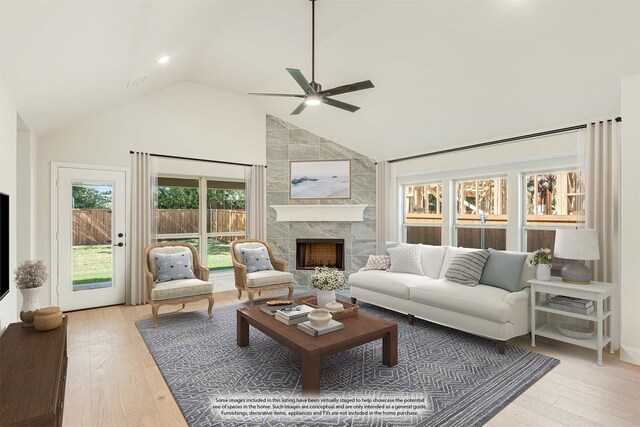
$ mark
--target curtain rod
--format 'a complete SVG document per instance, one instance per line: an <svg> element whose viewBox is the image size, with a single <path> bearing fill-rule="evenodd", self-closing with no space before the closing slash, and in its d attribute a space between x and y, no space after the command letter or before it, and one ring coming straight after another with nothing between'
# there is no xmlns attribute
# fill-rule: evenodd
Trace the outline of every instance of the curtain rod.
<svg viewBox="0 0 640 427"><path fill-rule="evenodd" d="M183 160L199 161L202 162L215 163L231 165L240 166L246 166L250 167L254 165L250 164L236 162L224 161L187 157L168 155L149 153L150 156L164 158ZM130 154L138 153L134 151L130 151ZM264 167L267 168L266 164Z"/></svg>
<svg viewBox="0 0 640 427"><path fill-rule="evenodd" d="M474 144L431 152L388 160L389 163L411 160L424 157L427 157L444 154L472 149L511 142L543 136L566 132L574 130L585 129L588 124L582 124L573 126L534 133L507 138L486 142ZM617 123L622 121L622 117L617 117L614 119ZM611 121L610 118L607 122Z"/></svg>

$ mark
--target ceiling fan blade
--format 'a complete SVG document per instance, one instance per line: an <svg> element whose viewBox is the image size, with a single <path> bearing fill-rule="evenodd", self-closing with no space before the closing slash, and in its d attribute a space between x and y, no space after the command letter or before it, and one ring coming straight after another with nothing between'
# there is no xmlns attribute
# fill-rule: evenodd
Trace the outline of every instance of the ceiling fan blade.
<svg viewBox="0 0 640 427"><path fill-rule="evenodd" d="M311 95L316 94L315 90L312 87L308 81L304 76L299 69L285 68L289 73L304 91L306 95Z"/></svg>
<svg viewBox="0 0 640 427"><path fill-rule="evenodd" d="M297 108L290 113L290 115L297 115L304 111L307 105L305 101L303 101Z"/></svg>
<svg viewBox="0 0 640 427"><path fill-rule="evenodd" d="M365 80L367 81L363 81L351 84L341 86L317 92L321 95L325 95L332 96L352 92L371 88L375 88L373 84L370 80Z"/></svg>
<svg viewBox="0 0 640 427"><path fill-rule="evenodd" d="M250 95L265 96L269 96L288 97L293 97L304 98L304 95L289 94L269 93L247 93Z"/></svg>
<svg viewBox="0 0 640 427"><path fill-rule="evenodd" d="M323 98L322 101L323 103L345 110L352 112L354 112L360 109L361 108L354 105L343 102L329 98Z"/></svg>

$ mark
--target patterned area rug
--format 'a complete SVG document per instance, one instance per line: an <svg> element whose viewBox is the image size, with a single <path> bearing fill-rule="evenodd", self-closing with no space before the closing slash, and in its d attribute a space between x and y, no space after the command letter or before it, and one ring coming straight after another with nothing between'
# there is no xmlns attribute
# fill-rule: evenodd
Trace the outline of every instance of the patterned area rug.
<svg viewBox="0 0 640 427"><path fill-rule="evenodd" d="M250 326L250 346L241 348L236 345L236 305L215 309L213 319L208 318L205 311L163 316L157 329L153 328L151 319L139 320L136 324L178 404L189 426L244 426L263 425L274 426L303 425L387 426L482 425L560 362L556 359L507 345L506 355L498 355L493 341L416 319L414 326L408 326L405 316L369 304L362 304L360 310L398 323L398 365L391 368L382 364L382 346L379 340L321 360L321 402L382 402L378 406L359 411L315 412L286 413L301 396L301 357ZM277 404L256 405L253 410L235 410L246 400L269 402L285 402L281 415L272 415ZM408 405L388 406L389 411L379 412L385 402L423 402L415 407L419 409L402 412Z"/></svg>

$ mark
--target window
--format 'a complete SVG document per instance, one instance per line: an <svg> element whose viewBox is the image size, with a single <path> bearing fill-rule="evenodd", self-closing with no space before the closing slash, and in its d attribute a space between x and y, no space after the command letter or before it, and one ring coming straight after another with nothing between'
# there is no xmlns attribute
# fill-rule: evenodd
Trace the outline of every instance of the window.
<svg viewBox="0 0 640 427"><path fill-rule="evenodd" d="M404 222L403 226L405 233L405 242L410 243L420 243L432 245L441 245L442 215L442 185L438 183L404 186Z"/></svg>
<svg viewBox="0 0 640 427"><path fill-rule="evenodd" d="M507 200L507 180L503 177L459 181L455 182L456 202L456 209L454 229L454 237L455 245L472 248L493 248L499 250L506 250Z"/></svg>
<svg viewBox="0 0 640 427"><path fill-rule="evenodd" d="M529 253L539 248L549 248L553 251L555 240L555 229L560 228L574 228L584 223L584 182L581 172L574 170L567 170L563 171L533 173L524 175L525 217L523 221L524 247ZM563 261L554 259L554 270L561 268Z"/></svg>
<svg viewBox="0 0 640 427"><path fill-rule="evenodd" d="M158 177L157 208L155 215L157 234L155 238L159 241L181 241L193 244L201 255L201 262L211 270L230 269L232 265L230 253L230 244L233 240L244 237L246 220L244 182L237 182L208 180L204 177L187 178ZM200 188L207 189L202 195Z"/></svg>

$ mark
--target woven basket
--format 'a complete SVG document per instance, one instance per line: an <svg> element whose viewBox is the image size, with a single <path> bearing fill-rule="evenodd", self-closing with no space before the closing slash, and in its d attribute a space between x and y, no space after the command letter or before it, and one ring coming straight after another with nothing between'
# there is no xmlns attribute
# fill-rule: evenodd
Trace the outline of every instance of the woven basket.
<svg viewBox="0 0 640 427"><path fill-rule="evenodd" d="M38 309L36 312L33 323L34 328L39 331L47 331L52 330L57 328L61 325L63 317L62 313L59 307L55 306Z"/></svg>
<svg viewBox="0 0 640 427"><path fill-rule="evenodd" d="M331 311L331 313L333 320L337 320L348 317L358 315L358 306L344 301L338 301L345 307L341 310L335 311ZM319 308L317 304L317 300L315 296L301 300L301 303L309 306L315 308Z"/></svg>

